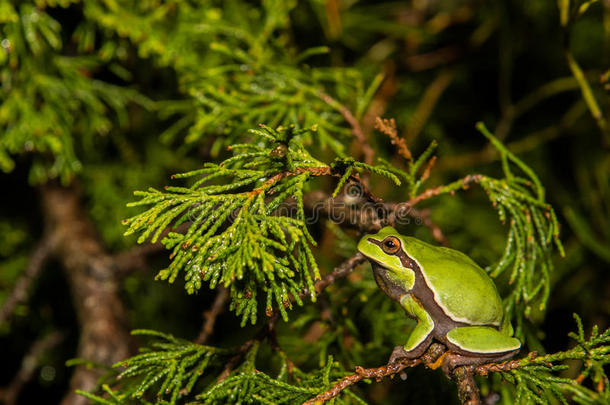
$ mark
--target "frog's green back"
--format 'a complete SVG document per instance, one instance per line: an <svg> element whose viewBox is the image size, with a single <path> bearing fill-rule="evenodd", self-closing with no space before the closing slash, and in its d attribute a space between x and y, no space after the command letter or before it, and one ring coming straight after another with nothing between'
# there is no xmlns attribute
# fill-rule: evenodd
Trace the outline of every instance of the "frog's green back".
<svg viewBox="0 0 610 405"><path fill-rule="evenodd" d="M417 261L428 285L434 293L436 301L452 319L474 325L500 325L503 317L503 309L502 302L495 285L487 273L465 254L452 249L430 245L415 238L401 235L404 249L410 257Z"/></svg>

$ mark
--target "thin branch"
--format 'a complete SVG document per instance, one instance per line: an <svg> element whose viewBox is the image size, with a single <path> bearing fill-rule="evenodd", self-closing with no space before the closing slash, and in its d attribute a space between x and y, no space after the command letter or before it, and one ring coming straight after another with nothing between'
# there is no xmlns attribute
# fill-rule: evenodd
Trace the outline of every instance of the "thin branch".
<svg viewBox="0 0 610 405"><path fill-rule="evenodd" d="M288 177L297 175L308 172L312 173L312 175L317 176L332 175L332 168L329 166L324 166L322 167L300 167L293 171L287 171L279 173L273 176L263 183L263 185L255 189L251 193L257 194L262 192L266 190L273 185L283 179Z"/></svg>
<svg viewBox="0 0 610 405"><path fill-rule="evenodd" d="M427 190L406 202L395 204L397 203L386 203L385 206L391 213L391 222L395 221L397 213L403 212L401 213L412 215L410 212L412 207L425 200L447 193L447 185L441 185ZM457 182L461 182L461 188L465 189L469 187L471 184L480 182L483 176L479 174L472 174L464 177Z"/></svg>
<svg viewBox="0 0 610 405"><path fill-rule="evenodd" d="M126 251L118 253L113 256L113 262L119 276L123 277L140 270L148 269L147 259L151 256L166 250L163 244L160 242L143 245L137 245ZM171 231L181 233L185 232L191 224L190 222L186 222L176 227L169 227L160 234L159 240L161 240Z"/></svg>
<svg viewBox="0 0 610 405"><path fill-rule="evenodd" d="M236 349L236 353L226 364L223 370L217 379L215 385L226 379L237 365L241 359L253 346L256 342L260 342L267 338L271 340L270 345L274 345L273 339L275 331L275 327L279 318L279 311L274 311L268 319L264 326L260 329L255 337L247 341Z"/></svg>
<svg viewBox="0 0 610 405"><path fill-rule="evenodd" d="M498 139L502 141L506 139L514 123L517 119L537 106L543 101L558 94L568 91L578 89L578 82L572 77L563 77L551 81L540 86L517 102L509 104L502 110L502 114L493 132ZM495 150L491 145L487 145L487 149Z"/></svg>
<svg viewBox="0 0 610 405"><path fill-rule="evenodd" d="M374 378L378 381L386 377L400 373L403 369L421 364L432 365L445 351L445 346L436 343L431 345L423 355L415 359L406 359L397 363L389 364L381 367L365 369L359 366L355 368L355 373L345 377L328 390L303 403L303 405L312 405L322 403L338 396L342 391L351 386L364 379L369 379Z"/></svg>
<svg viewBox="0 0 610 405"><path fill-rule="evenodd" d="M224 307L227 300L229 298L228 289L221 286L219 289L213 304L211 308L204 313L205 322L201 331L197 338L195 339L195 343L200 344L205 344L213 332L216 319L224 310Z"/></svg>
<svg viewBox="0 0 610 405"><path fill-rule="evenodd" d="M399 220L408 217L420 222L430 230L435 240L444 246L450 246L449 242L439 226L431 220L431 211L428 209L419 210L411 206L405 205L408 203L387 203L380 205L387 213L388 217L386 218L379 216L377 210L367 209L357 209L341 201L340 198L332 198L320 191L307 193L304 200L306 209L313 215L322 215L327 217L329 221L342 220L341 225L356 228L363 232L370 232L378 230L387 223L393 226Z"/></svg>
<svg viewBox="0 0 610 405"><path fill-rule="evenodd" d="M365 163L371 165L374 161L374 156L375 152L368 142L360 124L352 112L348 108L341 104L325 92L320 91L316 94L320 99L338 111L344 118L352 128L352 132L358 142L364 156Z"/></svg>
<svg viewBox="0 0 610 405"><path fill-rule="evenodd" d="M505 361L500 363L489 363L478 366L473 371L478 375L484 376L485 377L489 375L489 373L498 372L509 371L514 369L519 368L524 360L531 361L538 357L538 354L535 350L523 358L519 359Z"/></svg>
<svg viewBox="0 0 610 405"><path fill-rule="evenodd" d="M317 294L318 294L327 287L335 282L340 279L345 277L351 273L357 266L363 263L367 260L361 253L357 253L345 261L335 268L332 272L325 276L322 280L318 280L315 284L315 289ZM302 298L306 296L307 292L301 294Z"/></svg>
<svg viewBox="0 0 610 405"><path fill-rule="evenodd" d="M427 227L430 231L434 239L440 244L447 247L450 246L449 240L444 234L441 228L433 221L431 217L431 213L430 209L418 210L410 206L410 211L409 215L417 219L421 219L423 225Z"/></svg>
<svg viewBox="0 0 610 405"><path fill-rule="evenodd" d="M463 405L480 405L482 404L479 393L478 387L474 379L473 366L468 367L464 366L456 368L453 374L453 378L456 380L458 388L458 395Z"/></svg>
<svg viewBox="0 0 610 405"><path fill-rule="evenodd" d="M574 77L577 81L581 89L582 96L590 111L590 112L606 141L610 143L610 133L607 121L606 120L589 84L582 70L574 58L570 50L566 50L565 55L568 65Z"/></svg>
<svg viewBox="0 0 610 405"><path fill-rule="evenodd" d="M586 107L583 102L579 100L570 107L560 120L558 124L554 124L543 129L532 133L518 140L506 144L506 148L514 154L521 154L531 151L543 144L551 141L561 136L572 135L567 129L571 128L586 111ZM466 166L472 166L480 164L489 163L500 158L500 153L494 148L487 145L479 151L444 157L437 166L438 170L444 171L454 169L460 169Z"/></svg>
<svg viewBox="0 0 610 405"><path fill-rule="evenodd" d="M434 108L443 93L451 83L455 75L454 69L446 69L441 72L428 86L424 92L419 103L408 124L406 129L404 138L412 144L415 139L420 132L431 115Z"/></svg>
<svg viewBox="0 0 610 405"><path fill-rule="evenodd" d="M237 350L237 354L230 359L226 364L223 370L217 379L215 384L218 384L226 379L238 364L241 359L252 347L256 341L259 341L259 339L250 339L240 346Z"/></svg>
<svg viewBox="0 0 610 405"><path fill-rule="evenodd" d="M136 271L148 268L147 261L148 256L164 251L165 249L162 243L158 242L157 243L144 245L135 246L129 250L120 253L114 256L115 265L119 273L124 276Z"/></svg>
<svg viewBox="0 0 610 405"><path fill-rule="evenodd" d="M33 282L38 278L45 263L52 254L55 242L51 235L45 235L35 248L31 256L27 266L17 281L10 295L6 300L0 310L0 325L10 319L16 306L26 301L28 297Z"/></svg>
<svg viewBox="0 0 610 405"><path fill-rule="evenodd" d="M440 360L446 349L444 345L437 343L433 343L421 357L414 359L405 359L396 363L374 368L367 369L357 366L354 373L343 378L333 385L330 389L303 403L303 405L316 405L336 397L344 390L362 380L374 378L378 381L388 376L392 377L406 368L423 364L430 368L436 369L439 365ZM499 363L488 363L478 366L459 366L448 377L456 381L460 399L464 405L482 405L478 388L473 376L478 375L486 377L490 373L507 371L519 368L524 361L531 362L537 358L537 352L531 352L526 357L515 360L510 360Z"/></svg>
<svg viewBox="0 0 610 405"><path fill-rule="evenodd" d="M434 68L438 66L447 64L459 58L463 54L463 49L454 45L443 47L430 52L411 56L406 59L406 64L411 70L416 72Z"/></svg>
<svg viewBox="0 0 610 405"><path fill-rule="evenodd" d="M64 334L56 331L45 336L34 342L26 356L22 359L21 367L8 386L0 390L0 398L4 405L15 405L23 388L33 377L36 370L40 364L41 359L43 355L56 346L64 339Z"/></svg>
<svg viewBox="0 0 610 405"><path fill-rule="evenodd" d="M406 204L410 206L413 206L425 200L439 195L445 193L445 185L429 189L415 197L409 200ZM473 175L468 175L461 179L462 187L464 189L468 188L469 185L473 183L477 183L481 181L482 175L478 174L471 174Z"/></svg>

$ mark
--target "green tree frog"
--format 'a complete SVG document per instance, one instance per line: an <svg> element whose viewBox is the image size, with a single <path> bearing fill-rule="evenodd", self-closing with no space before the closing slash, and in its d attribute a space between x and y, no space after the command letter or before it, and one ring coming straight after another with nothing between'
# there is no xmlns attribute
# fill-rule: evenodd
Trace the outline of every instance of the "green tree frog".
<svg viewBox="0 0 610 405"><path fill-rule="evenodd" d="M390 360L391 364L403 358L416 358L423 354L435 338L449 348L442 360L443 369L448 372L461 365L474 365L503 360L513 356L520 350L521 342L512 336L513 332L510 322L505 315L501 299L493 282L486 272L465 254L449 248L430 245L415 238L401 235L393 227L385 227L376 234L365 235L358 244L358 249L371 262L377 285L393 300L398 301L407 314L418 321L404 346L395 347Z"/></svg>

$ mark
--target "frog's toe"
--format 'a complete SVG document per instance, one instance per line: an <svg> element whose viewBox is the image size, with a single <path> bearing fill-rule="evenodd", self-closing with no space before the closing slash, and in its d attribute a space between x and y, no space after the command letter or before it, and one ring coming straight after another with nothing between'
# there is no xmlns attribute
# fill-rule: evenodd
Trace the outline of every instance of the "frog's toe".
<svg viewBox="0 0 610 405"><path fill-rule="evenodd" d="M402 360L402 359L406 359L410 358L409 356L409 352L405 350L403 346L396 346L393 351L389 359L388 363L390 364L394 364Z"/></svg>
<svg viewBox="0 0 610 405"><path fill-rule="evenodd" d="M394 364L402 360L407 359L414 359L420 357L426 347L420 348L422 347L417 347L416 350L406 350L404 346L396 346L393 351L389 359L388 364Z"/></svg>
<svg viewBox="0 0 610 405"><path fill-rule="evenodd" d="M400 361L404 359L414 359L419 357L424 354L424 353L429 346L432 340L432 336L428 336L426 339L416 346L412 347L408 345L404 346L396 346L393 351L391 355L389 360L389 364L393 364Z"/></svg>

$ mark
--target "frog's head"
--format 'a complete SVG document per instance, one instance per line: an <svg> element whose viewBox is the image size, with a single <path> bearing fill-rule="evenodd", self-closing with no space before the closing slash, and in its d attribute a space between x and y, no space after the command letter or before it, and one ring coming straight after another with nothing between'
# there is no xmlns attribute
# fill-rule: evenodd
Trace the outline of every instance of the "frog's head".
<svg viewBox="0 0 610 405"><path fill-rule="evenodd" d="M371 261L374 271L382 269L386 270L385 275L388 280L399 287L407 291L413 287L415 275L413 270L403 264L401 257L406 255L403 249L404 240L400 234L392 227L385 227L375 234L368 234L362 237L358 244L358 250Z"/></svg>

